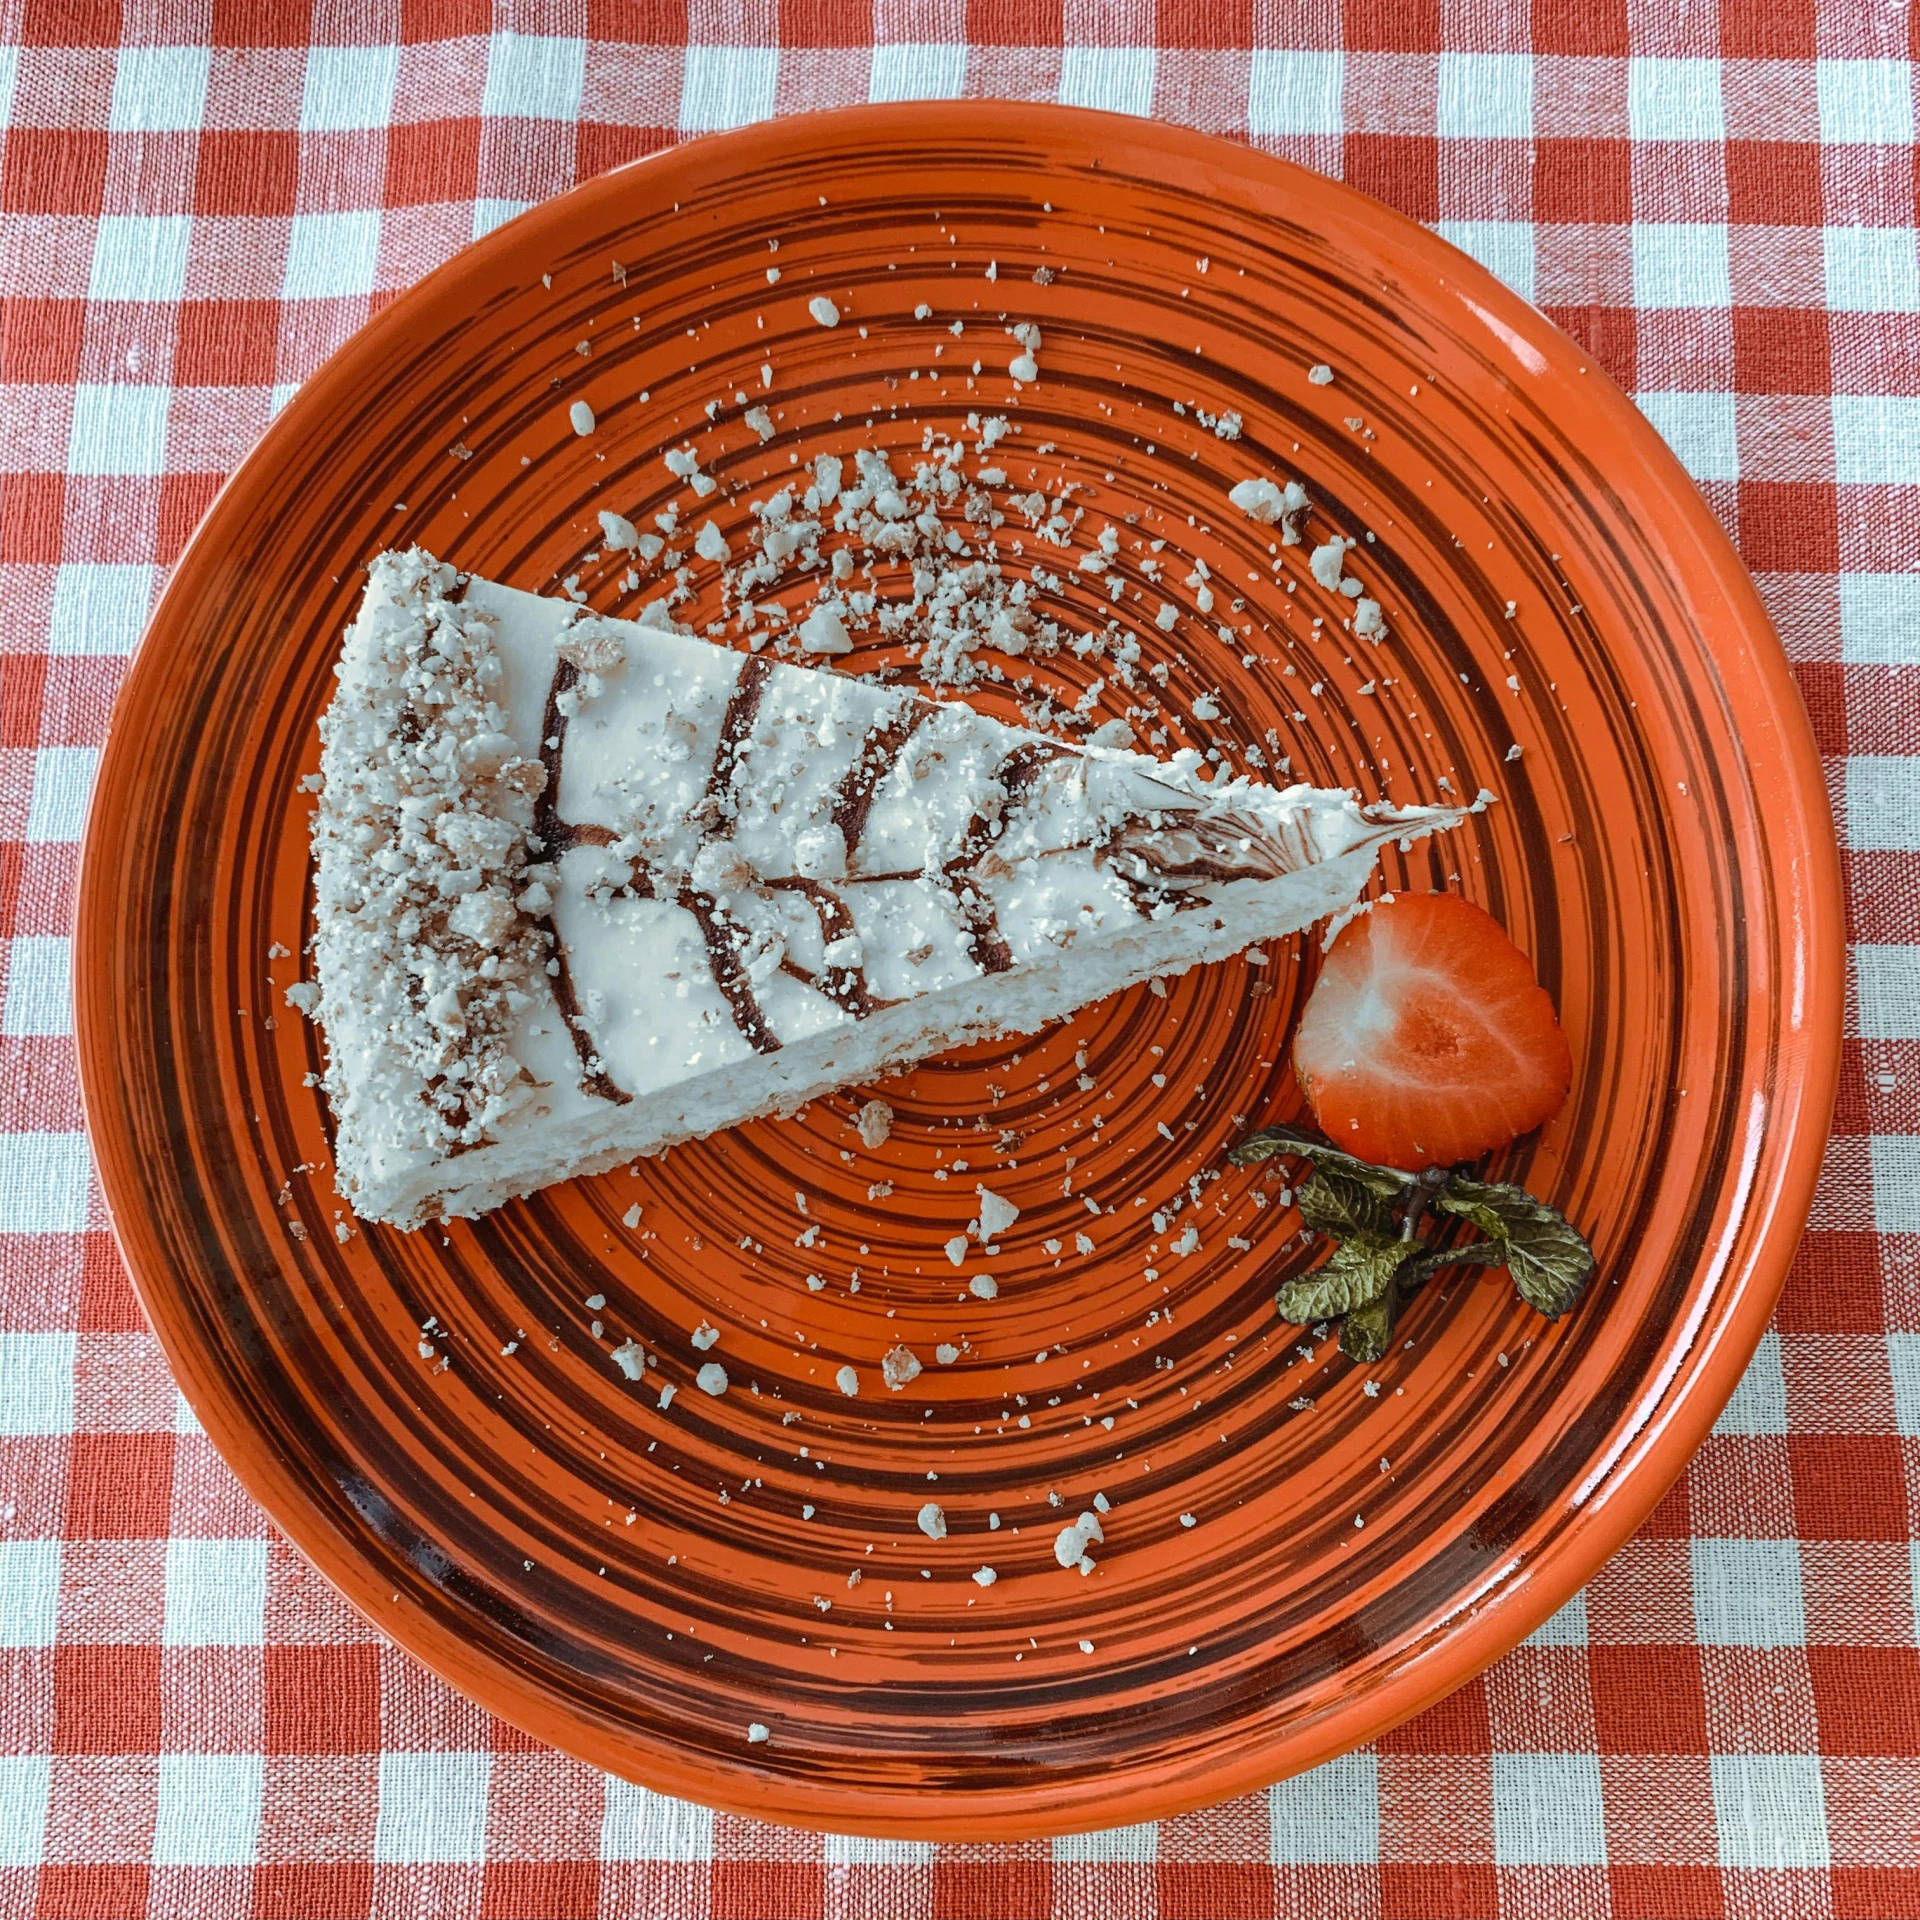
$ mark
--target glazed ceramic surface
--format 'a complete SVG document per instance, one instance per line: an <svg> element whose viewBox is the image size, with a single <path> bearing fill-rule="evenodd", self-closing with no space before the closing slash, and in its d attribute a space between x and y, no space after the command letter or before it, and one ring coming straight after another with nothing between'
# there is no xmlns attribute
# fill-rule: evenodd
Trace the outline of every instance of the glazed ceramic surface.
<svg viewBox="0 0 1920 1920"><path fill-rule="evenodd" d="M1836 861L1818 764L1782 653L1727 542L1656 435L1578 349L1467 258L1358 194L1257 154L1176 130L1063 110L951 104L860 110L707 139L593 182L490 235L385 311L297 395L222 495L177 570L122 695L86 842L77 981L88 1117L114 1222L143 1298L199 1418L281 1526L389 1634L490 1707L572 1752L658 1788L769 1818L917 1837L999 1837L1118 1824L1225 1797L1361 1742L1457 1685L1563 1603L1660 1496L1725 1401L1760 1335L1806 1211L1833 1095L1842 985ZM1221 1170L1238 1134L1297 1109L1284 1050L1318 955L1311 939L1109 1000L1042 1034L992 1043L449 1228L402 1235L346 1219L332 1187L318 1036L282 1003L311 930L306 775L367 558L410 541L494 578L629 613L658 591L597 554L602 506L646 525L670 500L732 532L798 460L963 433L970 413L1010 420L993 462L1128 529L1121 610L1164 679L1141 731L1393 800L1498 796L1458 832L1385 860L1387 887L1457 887L1501 918L1559 1005L1577 1068L1565 1110L1498 1170L1549 1196L1592 1236L1600 1275L1576 1313L1549 1328L1495 1275L1429 1288L1386 1364L1361 1370L1272 1311L1276 1282L1312 1259L1272 1172ZM1302 478L1391 627L1377 648L1342 631L1296 549L1227 506L1228 487L1258 474ZM974 1299L943 1248L977 1214L980 1181L1022 1209L988 1260L1000 1297ZM1099 626L1108 588L1053 555L1069 624ZM1091 1575L1059 1566L1055 1535L1106 1498ZM1071 705L1101 670L1067 652L1019 665ZM691 442L722 489L696 504L662 461ZM1038 383L1010 380L1017 321L1043 329ZM894 1109L892 1137L869 1151L852 1117L876 1093ZM660 1360L638 1388L607 1357L629 1336ZM890 1393L877 1363L900 1344L926 1369ZM1143 577L1131 532L1166 540L1158 582ZM862 646L847 671L901 668L899 648ZM692 1379L713 1356L732 1384L712 1399ZM1010 683L969 696L1017 719ZM1097 717L1138 704L1108 676ZM718 613L711 567L692 617Z"/></svg>

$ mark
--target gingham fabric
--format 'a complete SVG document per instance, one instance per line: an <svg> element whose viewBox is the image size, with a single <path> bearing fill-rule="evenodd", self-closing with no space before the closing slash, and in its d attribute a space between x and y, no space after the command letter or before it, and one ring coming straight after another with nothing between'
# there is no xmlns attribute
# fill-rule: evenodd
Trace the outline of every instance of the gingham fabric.
<svg viewBox="0 0 1920 1920"><path fill-rule="evenodd" d="M1129 0L842 0L554 0L490 9L477 0L0 0L0 1626L0 1917L699 1916L1354 1916L1920 1916L1920 643L1920 313L1913 46L1896 0ZM1799 671L1840 818L1856 947L1837 1138L1776 1326L1710 1442L1640 1536L1524 1649L1386 1741L1265 1793L1167 1824L1001 1849L885 1844L784 1832L655 1798L548 1752L458 1698L381 1640L277 1539L182 1408L113 1251L82 1133L71 1050L67 942L79 829L111 698L147 609L199 513L287 393L393 292L520 207L685 134L812 107L963 92L1071 101L1194 123L1336 173L1440 228L1588 344L1673 443L1754 569Z"/></svg>

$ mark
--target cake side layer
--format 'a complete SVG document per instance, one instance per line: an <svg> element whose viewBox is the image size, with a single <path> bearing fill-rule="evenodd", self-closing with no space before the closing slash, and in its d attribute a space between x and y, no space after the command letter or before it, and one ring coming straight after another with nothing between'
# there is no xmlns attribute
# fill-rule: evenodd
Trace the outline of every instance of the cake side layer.
<svg viewBox="0 0 1920 1920"><path fill-rule="evenodd" d="M1405 830L1397 823L1336 858L1270 882L1238 886L1219 908L1183 915L1171 926L1136 922L1137 929L1016 972L984 976L800 1039L767 1056L746 1050L715 1068L626 1104L581 1103L541 1128L511 1127L495 1142L436 1165L418 1165L362 1195L361 1212L412 1228L439 1217L471 1217L565 1177L600 1172L749 1119L792 1112L813 1099L975 1040L1026 1034L1123 989L1229 957L1258 942L1294 933L1353 903L1372 871L1379 843ZM1432 829L1424 823L1410 829L1416 838Z"/></svg>

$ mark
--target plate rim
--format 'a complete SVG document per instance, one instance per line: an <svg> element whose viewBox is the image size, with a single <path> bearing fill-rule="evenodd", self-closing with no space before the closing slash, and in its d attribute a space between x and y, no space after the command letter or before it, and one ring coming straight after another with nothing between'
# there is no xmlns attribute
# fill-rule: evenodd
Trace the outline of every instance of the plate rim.
<svg viewBox="0 0 1920 1920"><path fill-rule="evenodd" d="M1670 449L1612 380L1540 312L1449 242L1371 197L1289 160L1182 126L1080 108L975 100L856 106L781 118L685 141L575 185L468 244L369 318L310 376L219 488L171 572L116 694L83 835L74 924L75 1043L85 1127L119 1252L183 1395L225 1461L284 1537L374 1626L469 1699L559 1749L651 1788L741 1815L822 1830L924 1839L1006 1841L1176 1815L1273 1783L1376 1738L1453 1691L1521 1641L1593 1577L1677 1480L1733 1392L1767 1325L1811 1208L1837 1090L1847 953L1841 868L1821 759L1785 649L1732 542ZM1078 146L1090 129L1191 162L1232 169L1298 201L1314 199L1319 223L1357 222L1431 287L1451 283L1533 351L1532 379L1558 383L1574 369L1599 385L1646 466L1660 476L1713 615L1711 635L1743 644L1736 733L1754 786L1778 776L1767 862L1796 938L1773 955L1802 962L1803 1015L1796 1030L1776 1016L1782 1083L1798 1090L1768 1112L1780 1166L1772 1192L1754 1196L1751 1252L1727 1279L1711 1345L1681 1354L1663 1411L1632 1436L1608 1470L1603 1494L1563 1519L1553 1538L1474 1612L1415 1645L1366 1692L1342 1698L1276 1740L1242 1739L1229 1764L1136 1776L1103 1793L1078 1785L1060 1799L994 1788L972 1797L926 1789L803 1784L793 1776L622 1743L506 1663L476 1652L432 1612L396 1595L268 1449L168 1303L163 1249L141 1243L127 1156L109 1118L120 1059L116 1003L104 968L90 961L117 918L111 823L127 800L132 756L120 748L148 694L171 670L160 636L191 616L195 580L219 539L223 510L267 450L294 434L396 326L520 250L548 224L620 198L638 173L699 175L721 147L738 164L833 140L842 129L924 145L947 134L978 140L1017 114L1025 132L1052 121Z"/></svg>

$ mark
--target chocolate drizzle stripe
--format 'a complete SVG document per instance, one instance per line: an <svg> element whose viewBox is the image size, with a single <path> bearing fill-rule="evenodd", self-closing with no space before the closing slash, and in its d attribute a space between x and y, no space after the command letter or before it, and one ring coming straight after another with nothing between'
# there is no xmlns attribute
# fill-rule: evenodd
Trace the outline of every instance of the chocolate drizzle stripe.
<svg viewBox="0 0 1920 1920"><path fill-rule="evenodd" d="M872 1013L901 1003L897 1000L878 997L872 993L862 965L825 967L822 977L796 967L784 969L797 974L857 1018L865 1018ZM800 893L810 901L818 916L823 942L830 947L839 938L857 935L853 917L843 898L823 883L803 877L790 877L763 882L770 890Z"/></svg>
<svg viewBox="0 0 1920 1920"><path fill-rule="evenodd" d="M734 812L730 799L733 774L742 749L754 730L763 693L774 663L760 655L745 658L724 713L714 759L702 804L714 818L716 831L731 833Z"/></svg>
<svg viewBox="0 0 1920 1920"><path fill-rule="evenodd" d="M837 792L831 818L843 836L849 867L863 837L878 784L895 765L908 740L935 710L930 703L912 698L904 708L869 733Z"/></svg>
<svg viewBox="0 0 1920 1920"><path fill-rule="evenodd" d="M723 926L712 895L682 888L677 903L693 916L699 926L715 981L728 1003L735 1025L758 1053L770 1053L780 1050L781 1043L767 1023L740 958L738 949Z"/></svg>

